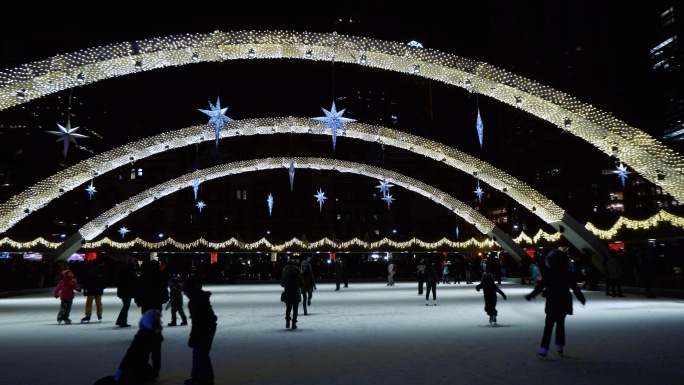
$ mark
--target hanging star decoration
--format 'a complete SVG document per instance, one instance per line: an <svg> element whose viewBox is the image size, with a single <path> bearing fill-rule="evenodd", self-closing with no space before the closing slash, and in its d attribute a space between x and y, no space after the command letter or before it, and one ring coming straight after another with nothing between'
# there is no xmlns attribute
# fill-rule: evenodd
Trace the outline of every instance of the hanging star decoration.
<svg viewBox="0 0 684 385"><path fill-rule="evenodd" d="M346 118L342 117L346 109L342 109L342 110L338 112L335 105L334 101L333 101L331 110L329 111L323 108L322 109L326 117L320 117L312 118L313 120L320 121L325 123L324 128L330 128L332 133L333 149L335 150L337 134L338 129L345 131L344 123L353 122L357 121L354 119Z"/></svg>
<svg viewBox="0 0 684 385"><path fill-rule="evenodd" d="M388 192L382 199L387 202L388 211L390 208L390 204L395 200Z"/></svg>
<svg viewBox="0 0 684 385"><path fill-rule="evenodd" d="M383 198L389 194L389 188L394 187L394 185L390 183L385 180L380 181L380 185L376 186L376 188L378 188L382 194L383 196Z"/></svg>
<svg viewBox="0 0 684 385"><path fill-rule="evenodd" d="M216 143L217 148L218 146L220 129L227 123L234 121L225 115L228 107L222 109L220 103L220 98L217 98L216 106L209 102L210 110L198 109L200 111L209 116L210 118L207 124L213 124L215 129Z"/></svg>
<svg viewBox="0 0 684 385"><path fill-rule="evenodd" d="M617 168L613 173L617 174L620 178L622 183L622 186L625 187L625 181L631 172L627 170L627 167L623 165L622 161Z"/></svg>
<svg viewBox="0 0 684 385"><path fill-rule="evenodd" d="M97 192L94 186L92 181L91 181L89 186L85 189L87 192L89 196L90 200L92 200L93 194Z"/></svg>
<svg viewBox="0 0 684 385"><path fill-rule="evenodd" d="M292 159L289 166L289 173L291 192L293 189L293 185L295 173L295 169L294 162Z"/></svg>
<svg viewBox="0 0 684 385"><path fill-rule="evenodd" d="M319 204L319 211L322 211L322 205L327 198L328 197L325 197L324 193L321 188L319 190L316 195L313 196L316 197L317 201Z"/></svg>
<svg viewBox="0 0 684 385"><path fill-rule="evenodd" d="M274 200L272 195L273 194L269 193L267 200L269 211L269 216L272 216L272 209L274 204Z"/></svg>
<svg viewBox="0 0 684 385"><path fill-rule="evenodd" d="M480 146L482 149L483 143L483 128L484 130L482 119L481 117L479 107L477 116L476 125L477 132Z"/></svg>
<svg viewBox="0 0 684 385"><path fill-rule="evenodd" d="M121 234L122 238L123 239L128 232L130 232L131 231L124 226L117 231Z"/></svg>
<svg viewBox="0 0 684 385"><path fill-rule="evenodd" d="M459 237L459 228L457 224L456 226L455 232L456 238L457 240Z"/></svg>
<svg viewBox="0 0 684 385"><path fill-rule="evenodd" d="M196 208L197 206L201 214L203 208L207 206L206 205L203 201L199 201L196 205Z"/></svg>
<svg viewBox="0 0 684 385"><path fill-rule="evenodd" d="M478 200L478 202L481 202L481 199L484 193L480 186L479 179L478 181L478 185L476 189L474 191L477 196Z"/></svg>
<svg viewBox="0 0 684 385"><path fill-rule="evenodd" d="M196 177L193 181L193 187L194 197L196 201L197 199L198 191L200 182L199 178Z"/></svg>
<svg viewBox="0 0 684 385"><path fill-rule="evenodd" d="M48 133L59 136L58 141L63 141L63 154L66 159L69 146L69 142L76 144L76 138L89 138L88 136L76 133L79 127L72 128L71 125L70 120L67 120L66 127L59 124L57 124L59 131L45 131Z"/></svg>

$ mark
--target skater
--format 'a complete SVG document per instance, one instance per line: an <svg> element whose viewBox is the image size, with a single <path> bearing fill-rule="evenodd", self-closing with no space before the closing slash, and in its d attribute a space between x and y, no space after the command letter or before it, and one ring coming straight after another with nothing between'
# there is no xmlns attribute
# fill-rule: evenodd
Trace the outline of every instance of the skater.
<svg viewBox="0 0 684 385"><path fill-rule="evenodd" d="M169 287L170 299L166 306L166 310L171 309L171 322L166 325L169 326L177 326L177 315L180 315L181 319L180 325L183 326L187 325L187 318L183 308L183 300L182 285L179 281L177 275L172 275Z"/></svg>
<svg viewBox="0 0 684 385"><path fill-rule="evenodd" d="M167 276L160 268L159 261L153 259L143 265L143 269L138 281L138 286L135 299L136 305L140 307L143 314L150 309L156 309L161 312L163 305L168 302L169 298L168 283Z"/></svg>
<svg viewBox="0 0 684 385"><path fill-rule="evenodd" d="M336 283L336 287L335 291L339 291L340 287L340 283L343 282L346 289L348 286L348 272L346 264L344 264L342 260L338 258L334 264L334 271Z"/></svg>
<svg viewBox="0 0 684 385"><path fill-rule="evenodd" d="M119 269L117 276L117 296L122 300L122 307L116 321L116 325L123 328L132 326L127 322L131 301L136 295L137 281L138 277L133 260L126 262Z"/></svg>
<svg viewBox="0 0 684 385"><path fill-rule="evenodd" d="M489 316L489 323L496 326L498 313L496 308L497 300L497 293L501 294L503 299L507 301L507 296L496 284L490 270L486 270L481 282L475 287L478 292L482 289L483 290L485 305L484 310Z"/></svg>
<svg viewBox="0 0 684 385"><path fill-rule="evenodd" d="M286 324L286 328L297 329L297 322L299 302L302 300L302 289L304 285L304 282L301 271L297 265L296 262L292 260L288 262L283 271L281 285L284 289L285 295L286 311L285 316Z"/></svg>
<svg viewBox="0 0 684 385"><path fill-rule="evenodd" d="M158 309L151 309L144 313L139 323L139 329L132 341L114 376L114 380L116 384L144 384L154 382L158 380L161 366L161 346L164 339L162 334L161 313Z"/></svg>
<svg viewBox="0 0 684 385"><path fill-rule="evenodd" d="M96 314L98 319L101 323L103 313L102 298L106 284L104 276L103 265L98 265L90 270L82 288L82 292L84 296L87 296L85 307L85 317L81 319L81 323L89 323L91 318L93 301L96 305Z"/></svg>
<svg viewBox="0 0 684 385"><path fill-rule="evenodd" d="M619 297L625 297L622 292L622 268L618 259L617 253L614 249L609 249L606 258L604 262L606 282L605 289L606 296Z"/></svg>
<svg viewBox="0 0 684 385"><path fill-rule="evenodd" d="M418 280L418 295L422 295L423 293L423 287L425 280L425 275L426 265L424 259L422 259L418 262L416 272Z"/></svg>
<svg viewBox="0 0 684 385"><path fill-rule="evenodd" d="M394 275L396 274L397 268L397 264L391 259L390 258L388 265L388 281L387 286L394 286Z"/></svg>
<svg viewBox="0 0 684 385"><path fill-rule="evenodd" d="M430 294L432 293L432 298L435 306L437 305L436 298L436 288L439 278L438 274L433 261L429 261L425 271L426 297L426 307L429 303Z"/></svg>
<svg viewBox="0 0 684 385"><path fill-rule="evenodd" d="M442 270L442 283L445 284L450 284L450 273L451 263L452 262L448 261L443 265Z"/></svg>
<svg viewBox="0 0 684 385"><path fill-rule="evenodd" d="M317 289L313 272L310 263L304 259L301 264L301 271L304 285L301 290L304 315L308 315L307 306L310 306L312 297L313 291Z"/></svg>
<svg viewBox="0 0 684 385"><path fill-rule="evenodd" d="M537 356L544 359L547 355L554 325L556 329L555 341L557 354L563 354L565 343L565 316L573 314L572 296L569 291L573 292L576 298L584 305L586 300L575 279L574 274L568 269L569 257L563 252L557 249L550 251L545 260L547 268L542 278L537 284L531 293L527 294L524 298L529 301L542 292L546 298L545 311L546 315L545 325L541 342Z"/></svg>
<svg viewBox="0 0 684 385"><path fill-rule="evenodd" d="M73 301L75 295L75 291L81 291L80 287L76 280L74 273L69 270L65 270L61 273L63 277L57 285L53 293L55 298L59 298L61 301L60 308L57 317L58 324L64 323L67 324L71 324L69 317Z"/></svg>
<svg viewBox="0 0 684 385"><path fill-rule="evenodd" d="M191 378L184 381L185 385L214 385L214 373L211 360L209 356L217 326L217 319L210 301L211 292L202 290L195 277L191 276L184 281L182 288L183 293L189 298L188 306L190 318L192 322L188 346L192 348L192 361Z"/></svg>

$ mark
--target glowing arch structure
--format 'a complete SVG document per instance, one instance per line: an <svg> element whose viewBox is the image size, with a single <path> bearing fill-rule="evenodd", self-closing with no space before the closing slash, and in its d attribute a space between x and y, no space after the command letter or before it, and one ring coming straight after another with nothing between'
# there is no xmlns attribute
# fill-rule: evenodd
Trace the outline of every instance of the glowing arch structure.
<svg viewBox="0 0 684 385"><path fill-rule="evenodd" d="M466 89L514 106L547 121L587 141L606 154L614 156L648 180L661 187L679 201L684 201L684 158L646 133L619 120L607 113L566 94L483 62L474 61L439 51L396 42L328 33L281 31L217 31L207 34L188 34L119 43L56 56L3 71L0 75L0 109L5 109L58 91L115 77L172 66L180 66L200 62L217 62L240 59L274 59L287 58L320 61L332 61L350 63L424 77Z"/></svg>
<svg viewBox="0 0 684 385"><path fill-rule="evenodd" d="M482 181L510 196L563 234L569 241L579 249L586 247L602 256L606 246L556 204L526 184L485 162L443 144L417 136L383 127L357 123L347 123L345 132L340 134L346 137L380 143L414 152L477 176ZM201 125L164 133L133 142L87 159L42 181L0 205L0 231L5 231L26 216L67 192L90 181L94 176L100 175L136 160L145 158L164 151L214 139L213 126ZM308 134L331 135L330 131L323 130L323 123L309 119L288 117L284 118L267 118L233 121L220 131L220 138L239 136L283 134Z"/></svg>
<svg viewBox="0 0 684 385"><path fill-rule="evenodd" d="M206 169L198 170L170 180L142 192L113 207L82 227L58 248L55 260L64 259L80 248L85 242L95 238L111 225L160 198L192 185L196 179L205 181L243 173L281 168L288 170L292 160L297 169L329 170L357 174L378 179L384 179L389 182L420 194L449 209L473 225L481 232L489 236L519 262L525 251L502 230L478 212L459 200L440 190L414 179L395 172L364 164L333 159L300 157L280 157L244 161L219 165Z"/></svg>

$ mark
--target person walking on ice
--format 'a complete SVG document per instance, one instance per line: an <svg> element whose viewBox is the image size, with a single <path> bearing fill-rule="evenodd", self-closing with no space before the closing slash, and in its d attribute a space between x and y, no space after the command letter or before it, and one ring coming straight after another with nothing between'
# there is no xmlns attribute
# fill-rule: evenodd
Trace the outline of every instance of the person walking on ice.
<svg viewBox="0 0 684 385"><path fill-rule="evenodd" d="M57 285L53 294L55 298L59 298L61 301L60 308L57 317L58 324L64 323L67 324L71 324L71 320L69 318L71 309L75 295L74 291L81 291L80 287L76 280L74 273L69 270L65 270L61 273L63 277Z"/></svg>
<svg viewBox="0 0 684 385"><path fill-rule="evenodd" d="M501 294L503 299L507 301L507 296L497 285L489 269L486 270L480 283L475 287L477 291L483 290L484 299L485 305L484 310L489 316L489 323L496 326L498 313L496 308L497 300L497 293Z"/></svg>

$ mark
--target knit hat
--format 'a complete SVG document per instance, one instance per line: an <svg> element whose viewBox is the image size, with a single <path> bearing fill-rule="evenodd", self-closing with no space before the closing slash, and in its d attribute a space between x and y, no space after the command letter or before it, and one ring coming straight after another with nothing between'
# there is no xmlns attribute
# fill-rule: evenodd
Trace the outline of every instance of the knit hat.
<svg viewBox="0 0 684 385"><path fill-rule="evenodd" d="M144 328L149 330L153 330L161 325L160 319L161 317L161 312L157 309L150 309L145 312L142 317L139 324L139 328Z"/></svg>

